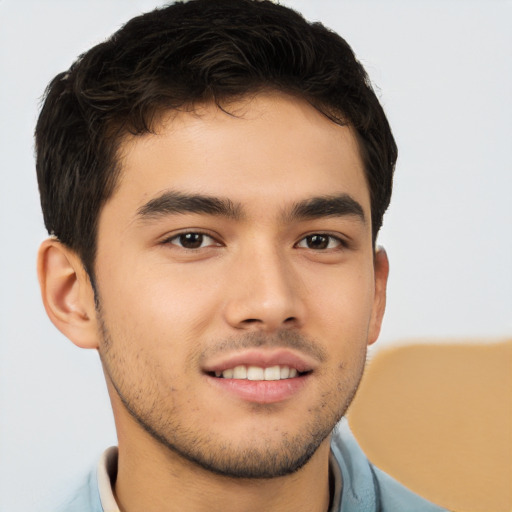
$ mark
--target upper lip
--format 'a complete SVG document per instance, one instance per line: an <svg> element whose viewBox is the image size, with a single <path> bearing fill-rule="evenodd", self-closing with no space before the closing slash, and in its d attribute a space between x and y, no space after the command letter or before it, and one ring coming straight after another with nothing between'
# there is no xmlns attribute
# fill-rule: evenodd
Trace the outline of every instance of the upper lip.
<svg viewBox="0 0 512 512"><path fill-rule="evenodd" d="M257 349L249 349L232 353L224 354L214 357L203 366L203 370L208 373L219 372L239 366L243 365L248 366L255 366L265 368L275 366L286 366L293 368L302 373L312 371L318 366L318 362L313 358L304 354L288 349L277 349L263 350L259 348Z"/></svg>

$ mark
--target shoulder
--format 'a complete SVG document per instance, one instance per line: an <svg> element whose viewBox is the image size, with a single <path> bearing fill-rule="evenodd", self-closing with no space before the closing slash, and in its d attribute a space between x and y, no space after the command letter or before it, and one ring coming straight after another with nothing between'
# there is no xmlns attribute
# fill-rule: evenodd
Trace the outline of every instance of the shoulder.
<svg viewBox="0 0 512 512"><path fill-rule="evenodd" d="M382 512L401 510L414 510L420 512L431 512L446 511L446 509L440 507L428 501L414 493L385 473L374 466L371 466L374 474L376 486L378 489L379 501Z"/></svg>
<svg viewBox="0 0 512 512"><path fill-rule="evenodd" d="M332 452L339 466L342 476L343 483L340 512L393 512L404 510L413 510L417 512L441 512L446 510L431 503L417 495L392 478L388 475L371 464L368 460L350 431L346 420L342 420L333 435L331 446Z"/></svg>

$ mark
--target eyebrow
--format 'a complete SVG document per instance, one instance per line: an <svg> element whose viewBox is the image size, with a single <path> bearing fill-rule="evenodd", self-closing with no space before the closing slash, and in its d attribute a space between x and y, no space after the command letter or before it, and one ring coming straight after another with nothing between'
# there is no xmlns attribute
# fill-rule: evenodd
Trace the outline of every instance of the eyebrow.
<svg viewBox="0 0 512 512"><path fill-rule="evenodd" d="M174 191L167 191L159 196L150 200L137 210L137 217L142 220L148 220L174 214L193 213L224 217L238 221L244 217L242 206L228 199L198 194L190 194ZM310 220L328 217L355 216L365 223L366 219L362 206L348 194L338 194L340 195L312 197L296 203L288 210L283 211L283 218L287 223L296 220Z"/></svg>
<svg viewBox="0 0 512 512"><path fill-rule="evenodd" d="M298 219L301 220L312 220L320 218L329 217L354 216L364 223L367 221L361 204L354 199L349 195L344 193L338 195L313 197L296 203L285 217L288 220Z"/></svg>
<svg viewBox="0 0 512 512"><path fill-rule="evenodd" d="M172 214L194 213L225 217L237 220L242 217L242 213L240 205L236 205L229 199L202 195L198 194L190 194L173 191L168 191L149 201L137 210L137 217L143 220L148 219L153 219Z"/></svg>

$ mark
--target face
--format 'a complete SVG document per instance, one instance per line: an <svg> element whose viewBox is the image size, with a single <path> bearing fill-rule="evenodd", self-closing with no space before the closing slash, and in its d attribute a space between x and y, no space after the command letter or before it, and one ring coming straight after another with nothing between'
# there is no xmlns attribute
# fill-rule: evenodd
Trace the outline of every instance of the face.
<svg viewBox="0 0 512 512"><path fill-rule="evenodd" d="M300 468L322 444L328 443L330 432L344 413L358 385L364 365L367 344L377 337L382 313L385 277L374 264L369 194L355 137L350 128L335 125L305 102L278 94L265 94L229 105L230 115L210 104L163 118L156 133L125 140L121 154L122 171L119 186L100 214L98 233L98 251L95 265L100 331L99 350L111 390L116 420L133 439L148 435L175 453L209 470L230 476L262 478L287 474Z"/></svg>

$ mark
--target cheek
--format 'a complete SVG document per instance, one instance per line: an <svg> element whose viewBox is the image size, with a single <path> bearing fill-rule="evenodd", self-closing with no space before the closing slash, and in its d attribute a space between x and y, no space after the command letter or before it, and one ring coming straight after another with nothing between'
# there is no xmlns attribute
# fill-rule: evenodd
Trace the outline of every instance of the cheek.
<svg viewBox="0 0 512 512"><path fill-rule="evenodd" d="M369 272L359 271L355 268L354 271L343 271L309 287L311 317L315 318L323 332L330 338L359 341L362 337L366 338L372 311L374 293L373 274Z"/></svg>
<svg viewBox="0 0 512 512"><path fill-rule="evenodd" d="M203 278L199 272L182 271L165 273L162 277L141 283L142 293L145 302L141 311L137 309L137 315L144 317L146 322L152 326L160 326L163 336L168 336L180 340L184 343L196 343L201 339L211 330L215 328L221 306L219 298L223 294L218 292L218 279L217 274L210 274Z"/></svg>
<svg viewBox="0 0 512 512"><path fill-rule="evenodd" d="M99 290L103 317L119 357L124 360L123 364L136 375L144 367L163 368L162 372L168 376L186 373L194 366L201 343L215 324L218 306L214 284L197 278L186 273L171 273L168 266L164 269L153 265L152 272L132 271L128 280L123 278L124 272L117 272L102 280L109 287L103 287Z"/></svg>
<svg viewBox="0 0 512 512"><path fill-rule="evenodd" d="M208 316L215 303L215 294L216 284L214 279L203 276L204 272L196 272L192 269L176 268L169 264L134 264L124 269L120 268L110 274L102 282L108 284L108 288L101 288L101 296L103 300L109 303L111 312L119 320L129 324L135 322L146 328L156 329L160 326L168 334L171 327L173 332L182 330L186 325L193 329L201 322L201 316Z"/></svg>

